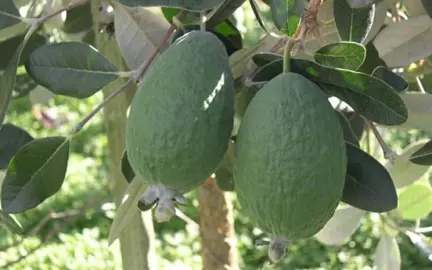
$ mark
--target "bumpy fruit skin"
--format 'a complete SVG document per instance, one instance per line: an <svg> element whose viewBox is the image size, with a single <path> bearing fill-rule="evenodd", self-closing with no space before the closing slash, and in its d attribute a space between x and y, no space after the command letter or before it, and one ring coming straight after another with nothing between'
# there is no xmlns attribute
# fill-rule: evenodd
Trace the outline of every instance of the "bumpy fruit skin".
<svg viewBox="0 0 432 270"><path fill-rule="evenodd" d="M317 85L296 73L285 73L279 75L266 84L255 96L247 107L236 141L235 189L243 211L256 225L276 238L292 241L312 236L321 229L332 216L341 198L345 179L347 158L343 134L338 118L325 95Z"/></svg>
<svg viewBox="0 0 432 270"><path fill-rule="evenodd" d="M126 131L126 149L131 166L141 180L151 185L162 185L167 188L184 193L203 183L214 171L223 158L227 148L233 124L234 106L234 83L229 64L229 60L224 45L212 33L201 31L192 31L181 37L166 50L149 69L132 101Z"/></svg>

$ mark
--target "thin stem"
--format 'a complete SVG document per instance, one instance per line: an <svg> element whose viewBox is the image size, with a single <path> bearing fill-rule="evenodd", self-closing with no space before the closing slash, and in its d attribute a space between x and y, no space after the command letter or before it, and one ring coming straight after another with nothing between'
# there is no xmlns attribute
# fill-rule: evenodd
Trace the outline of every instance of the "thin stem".
<svg viewBox="0 0 432 270"><path fill-rule="evenodd" d="M286 73L290 72L290 68L291 52L294 46L294 43L292 39L291 38L287 41L286 46L284 52L283 68L283 72Z"/></svg>
<svg viewBox="0 0 432 270"><path fill-rule="evenodd" d="M202 31L206 31L206 12L204 11L200 13L200 30Z"/></svg>
<svg viewBox="0 0 432 270"><path fill-rule="evenodd" d="M379 143L382 149L383 153L385 159L389 159L392 164L394 164L396 159L398 155L390 149L390 148L384 140L379 132L373 123L369 120L365 119L365 121L368 125L371 130Z"/></svg>
<svg viewBox="0 0 432 270"><path fill-rule="evenodd" d="M153 53L133 74L121 87L112 93L101 103L95 108L82 120L71 130L69 134L69 138L78 133L91 118L97 113L110 101L126 89L135 82L139 81L158 54L163 45L165 44L173 32L175 28L174 24L171 24L170 28L167 31L163 39L158 45ZM177 15L182 18L185 14L185 12L182 12Z"/></svg>

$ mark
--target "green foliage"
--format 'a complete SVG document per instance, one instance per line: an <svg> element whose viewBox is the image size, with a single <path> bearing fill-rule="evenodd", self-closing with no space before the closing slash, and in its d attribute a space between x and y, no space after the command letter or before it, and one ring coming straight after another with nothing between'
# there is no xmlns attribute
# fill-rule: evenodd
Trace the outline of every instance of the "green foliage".
<svg viewBox="0 0 432 270"><path fill-rule="evenodd" d="M201 89L188 89L189 99L179 96L178 86L205 67L202 63L211 59L213 67L229 65L234 79L233 128L225 133L231 135L230 147L214 159L212 171L220 188L235 195L247 188L258 194L257 185L245 184L239 189L234 171L239 163L234 157L243 136L237 134L246 121L248 108L286 68L313 84L328 97L339 118L336 122L343 132L348 162L342 198L336 212L314 236L291 243L284 259L276 265L268 265L267 248L259 248L253 243L270 235L255 226L250 214L235 201L234 217L241 269L358 269L368 267L395 269L420 269L429 267L432 244L430 238L432 191L428 172L431 164L431 112L432 30L430 1L405 1L395 8L394 1L353 0L327 0L324 8L312 16L305 16L305 1L269 1L121 0L112 5L112 13L104 3L96 12L88 1L68 6L66 20L56 15L57 3L38 3L22 9L29 1L0 1L0 68L0 170L1 196L0 224L9 230L0 232L0 267L20 258L23 248L29 250L42 244L34 254L8 268L23 269L29 265L34 269L69 268L116 269L121 267L117 244L107 249L121 233L132 216L151 209L158 201L145 202L146 186L136 177L125 150L121 169L129 185L122 204L115 212L106 203L86 211L66 226L59 220L48 218L48 225L32 236L28 232L51 211L64 212L80 209L100 189L105 200L111 201L103 180L107 168L105 131L98 111L132 85L143 85L151 79L151 70L175 44L174 40L183 40L186 32L203 28L216 35L225 48L228 58L214 59L216 52L191 51L187 63L179 63L185 74L175 77L169 70L177 56L169 56L163 74L164 87L156 89L153 99L138 103L142 111L154 103L180 102L175 110L161 105L148 112L137 116L138 122L157 109L164 110L160 115L170 114L167 130L180 126L191 128L179 119L183 108L194 107L190 102L199 95L211 76L203 75ZM174 218L170 223L156 224L158 260L162 269L185 266L202 270L201 248L198 228ZM118 45L129 70L119 70L91 45L107 32ZM177 207L194 220L199 220L195 190L190 190L180 201L191 205ZM179 165L181 161L194 160L194 167L200 167L212 157L172 157L180 162L170 162L169 167L178 167L186 175L192 171ZM263 110L250 120L261 133L264 126L275 121L276 115L265 115ZM98 91L115 80L125 81L124 85L103 102ZM270 132L248 147L255 150L269 143L281 147L287 135L274 143ZM314 111L315 107L306 105L297 112L303 116L283 124L294 130L306 112ZM262 196L269 200L286 187L277 186ZM398 8L400 22L387 16L387 10ZM333 128L309 136L335 136ZM149 88L141 87L137 95L149 98ZM162 93L170 86L178 90L161 98ZM289 201L282 197L278 211L287 207ZM309 163L300 163L295 169L307 171ZM159 148L172 154L171 144L164 144ZM195 133L190 139L190 144L203 138ZM252 177L262 176L265 169L257 170L258 165ZM163 117L155 117L154 125L164 124ZM267 154L268 160L277 161L278 155ZM152 146L156 140L139 138ZM64 233L53 233L53 228L64 228ZM255 161L262 157L267 149L258 152ZM161 154L151 147L152 157ZM314 21L316 14L327 21ZM23 241L11 248L14 240ZM324 117L317 114L317 124ZM163 131L157 139L167 136ZM284 153L294 149L287 146ZM286 43L288 35L293 43ZM191 65L198 58L201 63Z"/></svg>
<svg viewBox="0 0 432 270"><path fill-rule="evenodd" d="M63 95L81 99L86 98L92 95L119 76L116 68L111 62L89 45L81 42L63 42L61 43L51 44L40 47L32 53L25 66L27 73L39 84L45 87L57 95ZM74 54L70 53L73 50Z"/></svg>
<svg viewBox="0 0 432 270"><path fill-rule="evenodd" d="M367 7L359 8L352 8L349 4L347 0L334 0L333 13L334 11L334 18L338 33L342 41L350 41L358 43L362 43L365 39L371 29L373 20L375 15L375 5L371 5Z"/></svg>

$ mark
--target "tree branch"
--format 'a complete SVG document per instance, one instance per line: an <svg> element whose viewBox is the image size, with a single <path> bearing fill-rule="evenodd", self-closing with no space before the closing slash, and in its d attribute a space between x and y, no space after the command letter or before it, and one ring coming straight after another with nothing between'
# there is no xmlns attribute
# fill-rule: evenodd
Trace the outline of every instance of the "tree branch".
<svg viewBox="0 0 432 270"><path fill-rule="evenodd" d="M69 138L78 133L91 118L95 115L109 102L118 95L129 87L133 83L140 80L156 57L160 51L162 47L168 40L171 35L175 29L175 25L173 22L170 26L161 42L158 45L155 50L149 58L134 72L133 76L128 79L120 88L115 91L110 95L82 120L69 132ZM185 11L181 11L177 16L180 21L185 15Z"/></svg>

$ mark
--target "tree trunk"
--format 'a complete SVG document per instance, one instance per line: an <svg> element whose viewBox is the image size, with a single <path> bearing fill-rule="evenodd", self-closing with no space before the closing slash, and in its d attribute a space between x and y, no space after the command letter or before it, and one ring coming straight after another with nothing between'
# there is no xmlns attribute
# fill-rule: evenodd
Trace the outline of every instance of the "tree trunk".
<svg viewBox="0 0 432 270"><path fill-rule="evenodd" d="M125 148L125 126L127 117L126 113L137 86L131 86L108 103L103 109L104 117L104 122L108 139L109 165L109 172L108 176L109 186L111 192L117 208L120 204L127 186L127 182L121 172L121 160L123 152ZM124 229L119 238L123 269L128 270L137 270L158 269L156 259L154 244L153 245L154 233L151 211L143 213L139 213L132 218L130 222ZM108 38L108 35L96 33L95 47L121 71L127 70L126 66L114 37ZM126 80L118 79L108 85L102 90L105 98L120 87ZM92 10L93 18L96 18L99 1L92 0ZM97 26L96 24L93 31L98 32Z"/></svg>
<svg viewBox="0 0 432 270"><path fill-rule="evenodd" d="M207 182L198 189L200 229L201 243L202 247L203 265L203 270L221 270L223 269L238 270L238 261L234 225L234 221L232 215L232 204L229 192L222 192L217 186L214 178L210 177Z"/></svg>

